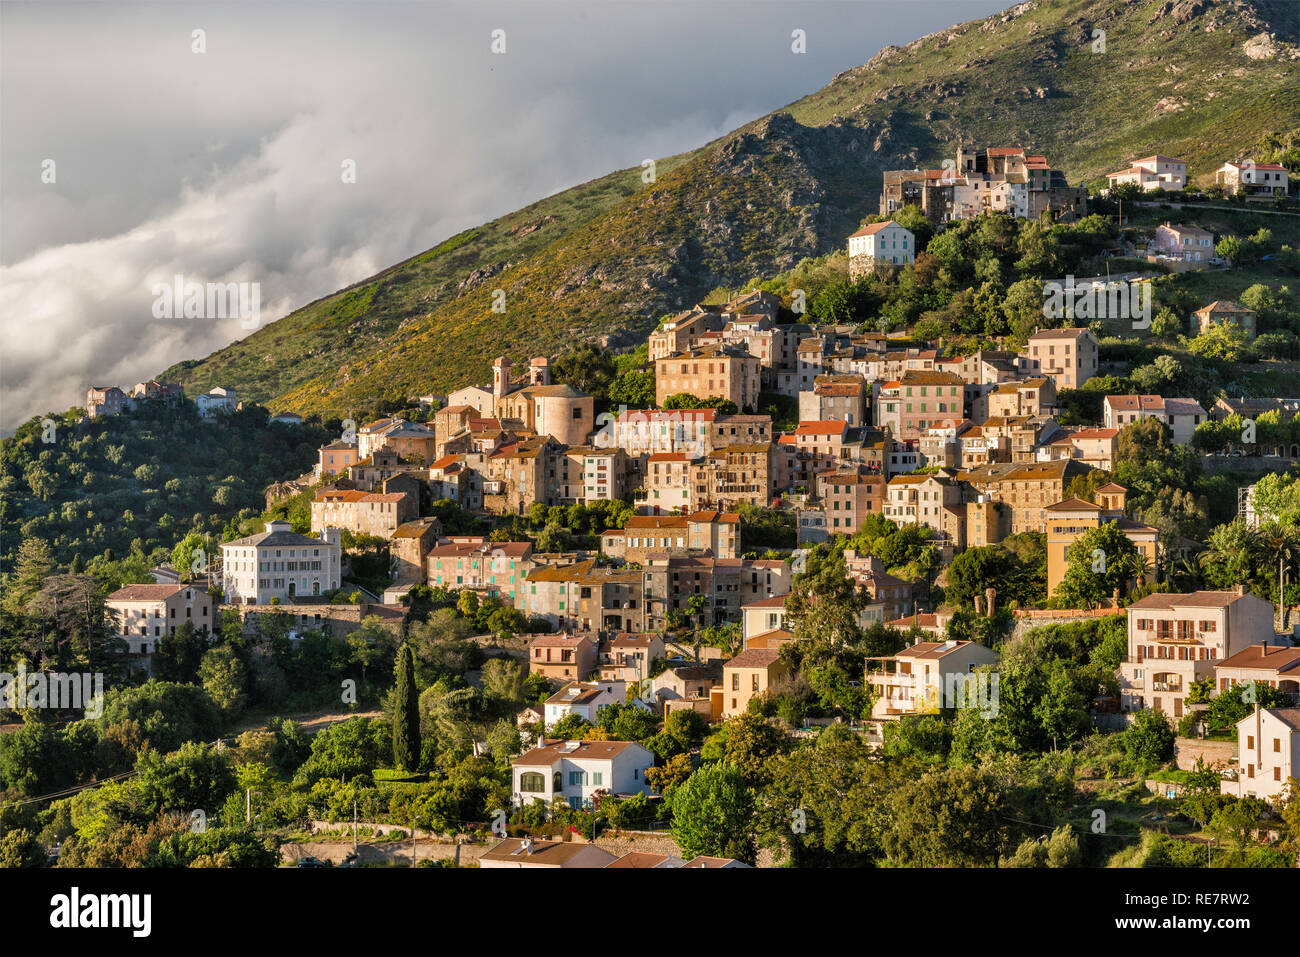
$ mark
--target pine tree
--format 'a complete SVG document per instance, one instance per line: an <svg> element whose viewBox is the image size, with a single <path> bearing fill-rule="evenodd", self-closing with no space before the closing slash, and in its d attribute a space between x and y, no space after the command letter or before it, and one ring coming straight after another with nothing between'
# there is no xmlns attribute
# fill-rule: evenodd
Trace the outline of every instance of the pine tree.
<svg viewBox="0 0 1300 957"><path fill-rule="evenodd" d="M4 599L4 607L14 615L27 614L29 604L41 589L46 578L55 573L56 569L53 553L47 542L34 538L27 538L20 543L13 577L9 580Z"/></svg>
<svg viewBox="0 0 1300 957"><path fill-rule="evenodd" d="M421 743L418 704L418 695L415 681L413 657L409 644L404 643L397 658L393 732L394 762L397 767L405 771L417 770L421 752Z"/></svg>

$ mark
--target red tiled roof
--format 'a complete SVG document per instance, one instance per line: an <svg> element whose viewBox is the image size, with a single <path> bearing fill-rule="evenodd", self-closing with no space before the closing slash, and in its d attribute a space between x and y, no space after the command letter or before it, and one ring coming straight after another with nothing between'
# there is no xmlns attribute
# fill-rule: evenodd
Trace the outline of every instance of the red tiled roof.
<svg viewBox="0 0 1300 957"><path fill-rule="evenodd" d="M1185 594L1171 593L1157 593L1149 595L1130 604L1128 609L1165 609L1181 607L1225 607L1246 596L1234 591L1199 591Z"/></svg>
<svg viewBox="0 0 1300 957"><path fill-rule="evenodd" d="M841 435L847 427L843 421L824 420L820 421L812 421L800 422L796 430L795 435Z"/></svg>
<svg viewBox="0 0 1300 957"><path fill-rule="evenodd" d="M529 643L529 647L567 647L574 646L583 641L591 641L585 636L556 633L547 635L536 635Z"/></svg>
<svg viewBox="0 0 1300 957"><path fill-rule="evenodd" d="M570 742L558 741L556 743L533 749L514 760L514 766L551 766L563 757L580 757L586 759L614 758L630 747L641 747L634 742L618 741L579 741L576 748L569 748Z"/></svg>
<svg viewBox="0 0 1300 957"><path fill-rule="evenodd" d="M1277 671L1287 671L1300 666L1300 647L1281 647L1277 645L1252 645L1240 652L1216 663L1214 668L1239 668L1262 669Z"/></svg>
<svg viewBox="0 0 1300 957"><path fill-rule="evenodd" d="M765 668L774 663L779 657L779 649L749 649L724 663L723 668Z"/></svg>
<svg viewBox="0 0 1300 957"><path fill-rule="evenodd" d="M890 220L885 222L871 224L860 229L851 235L851 238L873 235L886 228L892 226L898 227L901 225L894 220Z"/></svg>

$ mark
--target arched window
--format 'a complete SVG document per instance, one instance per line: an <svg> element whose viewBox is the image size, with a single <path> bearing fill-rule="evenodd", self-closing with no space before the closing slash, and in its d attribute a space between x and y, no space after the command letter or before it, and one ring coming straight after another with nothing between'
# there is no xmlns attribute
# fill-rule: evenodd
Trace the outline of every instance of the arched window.
<svg viewBox="0 0 1300 957"><path fill-rule="evenodd" d="M562 773L558 771L554 773L553 782L553 791L558 792L562 790Z"/></svg>
<svg viewBox="0 0 1300 957"><path fill-rule="evenodd" d="M520 791L525 793L544 792L545 788L545 778L543 774L538 772L527 772L520 775Z"/></svg>

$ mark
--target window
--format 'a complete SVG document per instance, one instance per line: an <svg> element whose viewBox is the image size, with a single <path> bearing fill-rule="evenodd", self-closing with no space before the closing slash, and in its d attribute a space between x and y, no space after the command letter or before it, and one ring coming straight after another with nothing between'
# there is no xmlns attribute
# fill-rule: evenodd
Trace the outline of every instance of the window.
<svg viewBox="0 0 1300 957"><path fill-rule="evenodd" d="M529 772L521 774L519 789L523 793L545 792L545 778L543 774L538 772Z"/></svg>

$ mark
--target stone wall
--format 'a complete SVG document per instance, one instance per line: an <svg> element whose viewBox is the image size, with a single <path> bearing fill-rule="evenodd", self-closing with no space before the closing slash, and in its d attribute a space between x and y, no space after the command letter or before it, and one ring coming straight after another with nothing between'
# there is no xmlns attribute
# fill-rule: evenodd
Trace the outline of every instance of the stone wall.
<svg viewBox="0 0 1300 957"><path fill-rule="evenodd" d="M1183 770L1193 770L1198 757L1202 757L1207 767L1217 764L1227 765L1231 760L1235 760L1238 755L1237 742L1219 741L1206 739L1177 737L1174 746L1176 767Z"/></svg>
<svg viewBox="0 0 1300 957"><path fill-rule="evenodd" d="M679 857L683 854L667 831L661 832L640 832L618 831L599 835L592 843L617 857L635 851L649 853L667 854Z"/></svg>
<svg viewBox="0 0 1300 957"><path fill-rule="evenodd" d="M290 617L290 629L297 630L307 628L325 628L341 639L359 627L362 619L386 607L369 604L283 603L278 605L251 605L231 604L221 605L219 610L233 609L240 613L245 635L250 636L256 634L256 621L258 616L282 613ZM401 619L393 616L384 618L385 624L395 630L400 630Z"/></svg>
<svg viewBox="0 0 1300 957"><path fill-rule="evenodd" d="M1203 466L1207 471L1216 472L1224 471L1243 472L1280 472L1300 464L1300 460L1292 457L1270 456L1243 456L1207 455L1202 457Z"/></svg>
<svg viewBox="0 0 1300 957"><path fill-rule="evenodd" d="M1085 620L1103 618L1116 614L1117 610L1112 608L1078 610L1068 609L1055 610L1047 609L1024 609L1015 611L1015 624L1012 633L1013 637L1019 637L1031 629L1060 624L1070 624Z"/></svg>

